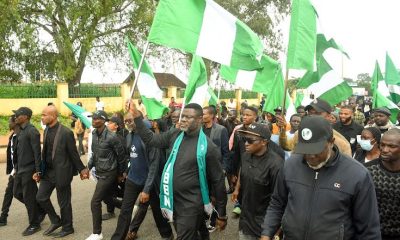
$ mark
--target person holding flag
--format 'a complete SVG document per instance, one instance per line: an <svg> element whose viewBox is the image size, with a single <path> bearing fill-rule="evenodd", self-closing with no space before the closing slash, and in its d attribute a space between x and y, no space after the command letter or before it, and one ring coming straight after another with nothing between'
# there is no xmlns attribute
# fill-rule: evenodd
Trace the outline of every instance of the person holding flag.
<svg viewBox="0 0 400 240"><path fill-rule="evenodd" d="M221 153L217 147L204 133L202 129L202 120L203 110L201 106L194 103L186 105L182 112L182 116L180 124L180 129L174 129L164 133L159 134L155 134L145 127L140 114L135 105L132 103L127 106L129 111L133 116L137 131L142 140L149 146L154 146L172 149L162 174L160 192L160 204L163 214L170 222L174 222L178 240L188 240L197 239L198 231L204 224L204 212L210 214L214 207L218 214L216 223L216 227L221 230L225 229L227 223L226 208L227 198L225 190L224 175L220 161L221 159ZM213 191L215 199L215 207L210 201L208 185ZM201 236L201 239L209 239L208 232L206 232L207 236Z"/></svg>

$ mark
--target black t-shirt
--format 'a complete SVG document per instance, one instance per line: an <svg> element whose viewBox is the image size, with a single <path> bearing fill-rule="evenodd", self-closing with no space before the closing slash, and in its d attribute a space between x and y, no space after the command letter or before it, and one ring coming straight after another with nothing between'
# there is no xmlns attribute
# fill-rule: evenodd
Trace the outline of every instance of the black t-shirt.
<svg viewBox="0 0 400 240"><path fill-rule="evenodd" d="M333 126L333 128L346 138L346 140L350 143L352 151L352 155L355 152L357 144L357 135L360 135L364 128L359 124L358 124L353 121L352 122L350 125L344 125L340 122L335 123Z"/></svg>
<svg viewBox="0 0 400 240"><path fill-rule="evenodd" d="M207 128L204 126L203 127L203 131L207 137L210 137L211 132L212 128L213 127Z"/></svg>

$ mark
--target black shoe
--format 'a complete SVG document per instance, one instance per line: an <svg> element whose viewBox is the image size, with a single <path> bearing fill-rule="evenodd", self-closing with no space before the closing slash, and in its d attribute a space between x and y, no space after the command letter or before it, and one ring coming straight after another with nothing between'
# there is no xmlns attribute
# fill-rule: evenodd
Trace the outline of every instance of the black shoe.
<svg viewBox="0 0 400 240"><path fill-rule="evenodd" d="M60 227L61 227L61 223L56 223L58 224L51 224L49 228L45 231L43 232L43 236L44 235L48 236L52 233L57 229Z"/></svg>
<svg viewBox="0 0 400 240"><path fill-rule="evenodd" d="M22 234L24 236L28 236L33 234L41 230L41 227L39 226L35 226L29 225L31 226L28 226Z"/></svg>
<svg viewBox="0 0 400 240"><path fill-rule="evenodd" d="M62 238L66 236L74 233L74 229L73 228L69 230L61 230L61 231L57 233L53 233L52 236L55 238Z"/></svg>
<svg viewBox="0 0 400 240"><path fill-rule="evenodd" d="M107 213L102 215L102 220L105 221L103 220L108 220L114 218L115 218L115 213L113 212L111 213Z"/></svg>
<svg viewBox="0 0 400 240"><path fill-rule="evenodd" d="M7 225L7 217L1 216L0 219L0 226L4 226Z"/></svg>

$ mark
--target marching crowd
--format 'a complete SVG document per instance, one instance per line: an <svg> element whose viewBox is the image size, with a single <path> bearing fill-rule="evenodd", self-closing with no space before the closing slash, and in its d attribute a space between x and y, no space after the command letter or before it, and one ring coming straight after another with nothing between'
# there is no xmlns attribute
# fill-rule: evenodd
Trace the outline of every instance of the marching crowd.
<svg viewBox="0 0 400 240"><path fill-rule="evenodd" d="M0 219L0 226L5 226L13 197L22 202L27 210L29 223L22 235L29 236L41 230L41 223L47 214L52 224L42 235L61 238L74 233L72 217L71 184L74 175L79 174L82 180L92 178L97 183L90 203L93 227L87 240L103 240L102 222L116 216L115 209L120 209L118 221L111 239L135 239L150 205L155 224L162 239L174 239L174 231L178 240L210 239L209 233L226 227L228 216L226 210L227 200L234 202L233 214L239 216L238 238L245 240L259 239L318 240L333 239L400 240L400 129L390 121L391 113L386 107L372 109L368 102L357 102L352 98L346 102L333 107L323 100L317 98L307 106L299 106L286 122L286 110L277 106L274 113L262 112L264 99L259 106L250 106L244 102L238 109L232 98L228 103L222 102L217 106L202 107L193 103L182 106L171 99L170 110L162 119L148 120L144 105L128 101L125 116L117 112L110 117L104 110L104 104L96 104L97 109L93 114L90 147L87 164L82 163L80 156L85 150L82 144L85 129L77 116L73 116L75 132L79 141L79 152L76 146L74 131L58 122L58 111L54 105L46 106L42 112L42 123L46 126L41 144L40 132L30 123L32 112L27 106L16 109L8 121L11 133L7 150L7 172L9 178L4 197ZM59 207L59 215L49 198L55 189ZM137 199L140 203L132 220L132 213ZM102 203L107 205L107 213L102 213Z"/></svg>

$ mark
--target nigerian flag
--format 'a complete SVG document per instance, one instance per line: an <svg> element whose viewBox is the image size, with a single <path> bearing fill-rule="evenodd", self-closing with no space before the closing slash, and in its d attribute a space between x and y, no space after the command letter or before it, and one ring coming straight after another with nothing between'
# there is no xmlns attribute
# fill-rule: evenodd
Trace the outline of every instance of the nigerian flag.
<svg viewBox="0 0 400 240"><path fill-rule="evenodd" d="M372 76L371 89L373 93L373 103L372 108L386 107L387 108L391 111L391 120L394 124L397 120L396 118L399 111L399 110L398 106L389 98L391 98L389 90L385 82L379 66L378 62L376 62L374 72Z"/></svg>
<svg viewBox="0 0 400 240"><path fill-rule="evenodd" d="M217 97L213 91L209 86L207 82L207 74L206 67L202 58L193 54L193 57L189 75L189 79L186 87L184 95L185 99L185 104L192 103L196 103L202 106L207 105L212 105L216 106L217 102Z"/></svg>
<svg viewBox="0 0 400 240"><path fill-rule="evenodd" d="M313 72L309 71L302 77L297 85L298 88L305 88L314 95L315 98L320 98L326 101L331 105L334 105L346 99L352 95L352 89L338 74L330 65L326 56L327 50L332 49L340 52L348 57L348 56L338 44L332 39L328 41L323 34L318 34L317 38L316 59L317 71ZM310 103L310 99L305 97L301 105L305 106Z"/></svg>
<svg viewBox="0 0 400 240"><path fill-rule="evenodd" d="M240 70L226 66L222 65L220 70L220 74L221 78L235 85L235 86L244 90L249 90L255 92L262 93L266 95L270 93L273 84L276 78L277 73L281 70L279 63L264 54L261 59L261 65L263 68L259 70L250 71Z"/></svg>
<svg viewBox="0 0 400 240"><path fill-rule="evenodd" d="M152 72L146 61L144 61L142 66L140 75L137 84L138 90L141 96L142 101L146 108L148 118L152 120L155 119L160 119L168 109L167 107L162 104L162 99L163 93L161 89L160 89ZM141 55L131 42L128 39L128 49L135 71L137 71L141 59Z"/></svg>
<svg viewBox="0 0 400 240"><path fill-rule="evenodd" d="M263 48L262 43L258 36L247 26L212 0L160 0L158 5L150 31L148 39L151 42L188 52L228 66L246 70L252 70L260 68L259 60L262 56Z"/></svg>
<svg viewBox="0 0 400 240"><path fill-rule="evenodd" d="M90 128L92 125L92 119L91 117L92 113L87 111L82 107L75 104L69 103L64 101L63 103L70 109L75 116L79 118L82 123L87 127L85 128Z"/></svg>
<svg viewBox="0 0 400 240"><path fill-rule="evenodd" d="M400 75L398 71L388 53L386 53L386 60L385 79L386 83L389 90L392 101L397 105L400 101Z"/></svg>
<svg viewBox="0 0 400 240"><path fill-rule="evenodd" d="M291 10L291 15L290 28L288 49L287 58L287 69L304 69L312 71L314 67L314 60L316 44L317 24L317 15L315 10L310 1L311 0L293 0Z"/></svg>

